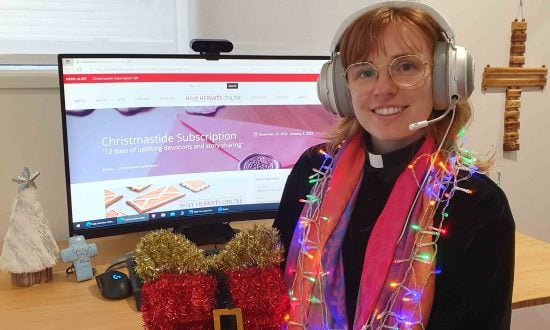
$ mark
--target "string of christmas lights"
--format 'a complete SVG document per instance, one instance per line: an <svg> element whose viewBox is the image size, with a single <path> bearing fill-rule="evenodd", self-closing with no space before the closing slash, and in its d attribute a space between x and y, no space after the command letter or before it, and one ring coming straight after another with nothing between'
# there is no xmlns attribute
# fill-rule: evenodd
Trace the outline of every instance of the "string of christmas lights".
<svg viewBox="0 0 550 330"><path fill-rule="evenodd" d="M308 258L312 260L316 260L317 269L321 269L321 261L319 248L320 237L318 221L331 221L327 216L320 215L320 208L322 200L317 196L324 196L330 180L333 168L333 157L323 150L318 151L324 156L323 161L319 169L313 169L313 174L308 177L309 182L314 184L310 192L305 198L299 201L305 203L306 210L305 215L300 218L298 224L301 233L299 240L301 245L300 252L297 259L296 268L300 270L299 274L295 274L289 293L290 299L290 309L296 308L301 303L303 298L308 299L310 306L320 309L323 316L324 324L328 323L328 318L329 313L326 306L323 291L323 278L327 274L316 271L312 271L304 269L304 258ZM308 313L303 310L299 320L289 320L288 325L302 328L306 328ZM308 297L304 297L304 289L303 287L304 279L311 283L320 283L319 288ZM296 272L296 269L289 269L288 272ZM315 235L310 236L310 231L314 231ZM294 292L292 288L297 288L298 292ZM308 239L313 236L315 240Z"/></svg>
<svg viewBox="0 0 550 330"><path fill-rule="evenodd" d="M413 202L409 216L418 203L422 208L417 219L407 219L399 240L404 239L406 231L412 231L414 242L407 257L394 258L393 263L402 265L405 269L403 277L390 280L386 284L392 293L384 306L378 306L361 329L369 330L376 329L424 329L422 314L422 301L427 286L442 270L435 267L436 256L438 251L438 242L441 236L446 234L445 223L449 216L447 209L452 198L456 192L471 194L471 190L460 187L460 182L467 180L478 171L477 158L474 153L459 146L454 150L448 151L440 150L434 153L421 155L412 161L408 166L420 191ZM334 162L332 156L323 151L319 151L325 156L319 169L313 169L313 174L307 179L314 184L309 194L301 202L305 203L305 211L298 222L300 251L297 257L296 268L286 270L294 275L289 292L291 308L295 308L304 301L309 302L310 309L303 309L298 318L288 320L289 328L307 328L308 314L313 313L322 313L323 329L329 329L329 315L324 294L324 283L327 273L322 271L319 230L321 221L339 221L319 214L322 203L331 178ZM422 179L418 178L414 169L417 162L428 160L428 170ZM311 269L304 269L305 258L315 261ZM463 128L457 135L457 140L465 136ZM304 289L306 285L311 286L309 291ZM309 296L305 296L304 292L310 292Z"/></svg>
<svg viewBox="0 0 550 330"><path fill-rule="evenodd" d="M441 273L441 269L435 269L435 263L437 252L437 243L442 235L447 234L443 224L448 217L447 209L455 191L469 193L473 191L459 187L458 183L468 179L477 171L477 167L472 165L478 159L469 152L459 150L455 152L448 152L440 151L430 155L423 155L416 159L407 167L412 173L423 194L423 210L419 220L410 224L407 229L415 232L415 242L407 259L396 259L393 263L405 263L407 267L405 275L401 281L391 281L387 284L394 290L384 309L380 311L376 311L361 329L412 329L415 325L424 330L421 303L425 289L430 277ZM430 165L423 186L416 176L414 169L415 165L422 157L429 157ZM418 278L417 269L424 268L429 269L422 278ZM434 226L434 220L437 215L437 210L440 210L438 226ZM466 175L459 177L457 172L466 171ZM425 267L417 266L419 262Z"/></svg>

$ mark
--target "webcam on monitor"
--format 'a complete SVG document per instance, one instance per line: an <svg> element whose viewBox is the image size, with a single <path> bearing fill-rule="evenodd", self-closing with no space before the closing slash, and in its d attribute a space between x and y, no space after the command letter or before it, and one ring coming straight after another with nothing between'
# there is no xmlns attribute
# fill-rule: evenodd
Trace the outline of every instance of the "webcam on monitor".
<svg viewBox="0 0 550 330"><path fill-rule="evenodd" d="M207 59L219 59L220 53L230 53L233 49L233 45L231 41L224 39L192 39L190 42L190 46L194 51L206 56Z"/></svg>

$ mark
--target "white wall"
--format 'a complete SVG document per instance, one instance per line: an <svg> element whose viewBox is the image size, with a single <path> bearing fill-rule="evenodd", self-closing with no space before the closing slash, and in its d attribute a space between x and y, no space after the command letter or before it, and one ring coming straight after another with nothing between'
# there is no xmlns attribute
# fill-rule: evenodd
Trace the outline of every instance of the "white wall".
<svg viewBox="0 0 550 330"><path fill-rule="evenodd" d="M50 78L43 83L13 77L9 75L0 73L0 219L0 240L4 237L8 224L17 184L10 180L20 174L23 166L27 166L32 170L42 172L36 181L39 191L39 199L56 238L65 240L68 236L68 228L62 136L59 92L56 87L57 83L55 79L57 73L49 72ZM21 84L30 85L54 86L50 88L22 88Z"/></svg>
<svg viewBox="0 0 550 330"><path fill-rule="evenodd" d="M487 64L506 67L508 60L510 33L510 22L516 17L519 0L464 0L460 1L432 0L426 2L441 10L457 33L457 43L465 47L473 54L477 64L476 83L477 87L471 99L475 110L475 120L469 131L468 146L483 153L493 148L501 175L502 186L509 198L519 231L550 242L550 223L547 218L546 208L550 193L550 176L544 171L550 167L550 145L545 134L550 122L550 95L549 90L526 92L522 95L520 140L521 151L502 153L504 91L500 90L484 94L480 91L482 68ZM42 173L37 181L40 199L56 239L66 239L68 234L63 155L58 91L53 72L43 85L51 88L24 89L5 87L29 86L29 84L0 72L0 238L4 238L16 186L11 180L25 165ZM237 0L230 1L192 0L190 7L191 16L190 38L226 38L234 42L234 53L326 55L334 32L344 17L372 1L346 0L257 0L253 1ZM547 0L526 0L524 10L528 25L526 66L550 65L550 19L550 6ZM534 317L530 310L522 310L514 315L514 329L522 329L523 320L536 320L540 328L548 328L550 321L538 314ZM549 309L541 306L536 312Z"/></svg>

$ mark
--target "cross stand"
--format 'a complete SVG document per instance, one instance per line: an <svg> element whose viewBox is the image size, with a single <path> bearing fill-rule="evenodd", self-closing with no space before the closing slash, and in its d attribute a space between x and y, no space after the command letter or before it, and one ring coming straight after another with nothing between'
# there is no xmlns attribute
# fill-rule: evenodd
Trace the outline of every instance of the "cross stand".
<svg viewBox="0 0 550 330"><path fill-rule="evenodd" d="M540 87L541 91L545 87L547 80L546 76L548 70L545 65L539 68L528 68L522 66L525 64L525 43L527 36L527 22L523 18L521 22L516 18L511 24L511 43L510 50L509 67L491 67L488 64L484 69L482 81L482 87L484 91L490 87L506 87L506 94L504 124L503 151L512 151L520 149L519 140L519 130L520 126L519 119L520 112L522 87Z"/></svg>

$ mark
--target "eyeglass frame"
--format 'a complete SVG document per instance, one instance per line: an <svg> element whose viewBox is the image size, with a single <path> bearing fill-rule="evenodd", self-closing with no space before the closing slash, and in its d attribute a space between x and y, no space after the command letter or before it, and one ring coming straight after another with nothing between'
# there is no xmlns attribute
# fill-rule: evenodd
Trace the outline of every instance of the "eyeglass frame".
<svg viewBox="0 0 550 330"><path fill-rule="evenodd" d="M379 78L380 72L379 68L386 66L388 69L388 73L393 83L397 86L401 88L408 89L412 88L416 86L428 77L426 74L426 66L429 65L433 66L435 64L431 62L423 60L419 55L415 54L407 54L398 56L391 60L390 64L383 64L376 66L371 62L367 61L356 62L349 65L341 75L344 79L348 90L353 90L349 86L347 76L349 69L354 66L359 65L370 64L375 70L376 74L375 78L377 83ZM410 56L418 58L424 67L423 77L419 81L412 85L408 86L402 86L395 81L392 74L390 69L394 62L399 59L406 57L412 57Z"/></svg>

